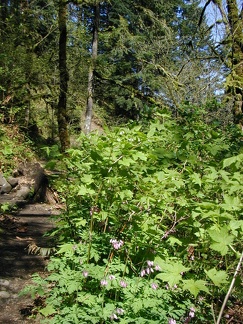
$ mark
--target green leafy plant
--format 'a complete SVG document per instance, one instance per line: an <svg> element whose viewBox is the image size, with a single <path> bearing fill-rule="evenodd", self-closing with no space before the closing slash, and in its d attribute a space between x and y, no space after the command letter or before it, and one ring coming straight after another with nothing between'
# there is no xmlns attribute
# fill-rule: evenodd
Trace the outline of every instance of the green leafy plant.
<svg viewBox="0 0 243 324"><path fill-rule="evenodd" d="M19 129L18 125L4 125L0 123L0 153L1 157L0 166L0 170L5 173L9 173L22 161L28 161L34 158L35 154L33 149L32 151L32 144L30 140L24 136L24 135Z"/></svg>
<svg viewBox="0 0 243 324"><path fill-rule="evenodd" d="M191 318L196 323L213 322L215 313L219 311L213 300L222 299L227 290L230 276L234 271L239 253L242 249L241 237L243 228L243 222L239 217L242 211L242 189L240 167L243 162L241 155L228 161L221 158L231 150L224 135L225 146L218 148L218 135L215 141L208 134L207 125L198 123L193 132L195 143L191 141L192 129L185 133L185 127L179 127L166 115L158 115L157 119L144 127L140 125L115 129L105 135L80 136L80 149L70 149L62 160L66 165L66 172L60 190L66 198L66 212L58 219L57 228L52 235L58 237L59 247L48 265L49 275L44 281L47 288L44 294L46 298L46 306L38 311L52 323L109 323L115 321L122 323L187 323ZM216 147L214 151L208 149L210 140ZM241 290L235 285L235 295L241 296Z"/></svg>

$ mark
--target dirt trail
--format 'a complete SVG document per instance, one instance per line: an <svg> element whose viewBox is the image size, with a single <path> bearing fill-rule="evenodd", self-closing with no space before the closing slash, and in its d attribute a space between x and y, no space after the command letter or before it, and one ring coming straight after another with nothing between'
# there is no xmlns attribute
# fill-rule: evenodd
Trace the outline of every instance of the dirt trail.
<svg viewBox="0 0 243 324"><path fill-rule="evenodd" d="M19 297L18 294L25 286L31 283L31 275L36 272L44 275L47 261L44 257L27 253L29 244L35 244L41 247L47 247L51 244L50 239L42 236L54 226L49 216L59 213L58 209L53 206L46 204L27 205L15 215L0 215L0 305L1 309L0 316L0 323L5 324L10 324L15 323L19 324L32 323L40 323L40 318L28 318L33 308L33 301L30 297L26 296Z"/></svg>

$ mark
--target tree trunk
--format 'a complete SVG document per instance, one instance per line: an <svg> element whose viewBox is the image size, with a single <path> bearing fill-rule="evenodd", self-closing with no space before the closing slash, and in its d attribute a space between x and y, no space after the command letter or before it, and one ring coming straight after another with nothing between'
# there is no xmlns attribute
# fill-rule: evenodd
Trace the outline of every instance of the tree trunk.
<svg viewBox="0 0 243 324"><path fill-rule="evenodd" d="M70 141L68 129L67 112L67 101L68 81L69 79L67 67L67 56L66 52L67 34L67 25L66 27L67 19L67 6L66 1L60 0L59 3L58 17L59 33L60 33L59 38L59 66L60 82L59 99L57 109L57 116L59 136L60 141L61 145L61 151L63 152L70 147Z"/></svg>
<svg viewBox="0 0 243 324"><path fill-rule="evenodd" d="M235 123L243 127L243 28L243 18L242 11L240 15L239 12L236 0L227 0L228 20L229 21L231 36L230 34L232 44L231 49L231 53L230 64L231 72L230 77L228 81L228 86L227 93L232 97L233 103L233 109L234 119Z"/></svg>
<svg viewBox="0 0 243 324"><path fill-rule="evenodd" d="M98 37L99 19L100 11L99 4L97 4L94 8L94 18L93 29L92 50L92 55L88 78L88 90L87 103L85 117L85 122L84 131L86 134L90 133L91 129L92 114L93 108L93 100L94 82L93 77L94 79L95 64L97 59L98 51Z"/></svg>

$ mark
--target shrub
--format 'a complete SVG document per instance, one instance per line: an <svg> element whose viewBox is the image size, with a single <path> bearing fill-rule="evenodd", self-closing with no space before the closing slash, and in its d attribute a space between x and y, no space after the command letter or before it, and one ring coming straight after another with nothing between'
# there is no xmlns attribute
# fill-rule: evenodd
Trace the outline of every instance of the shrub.
<svg viewBox="0 0 243 324"><path fill-rule="evenodd" d="M199 123L196 129L179 128L167 115L158 115L158 119L144 129L140 126L135 126L116 129L102 136L94 135L80 137L80 149L70 149L65 159L67 173L61 189L66 198L66 211L58 221L56 234L60 245L58 251L48 265L49 274L45 280L35 275L37 287L48 287L42 291L38 288L46 298L46 306L39 310L51 323L108 323L112 322L129 323L188 323L192 318L194 323L213 322L215 315L212 308L219 312L215 300L222 301L242 249L241 237L243 228L242 211L242 175L240 171L243 161L243 154L222 160L222 156L230 153L230 145L222 134L212 137L206 125ZM235 296L241 296L241 292L236 285Z"/></svg>

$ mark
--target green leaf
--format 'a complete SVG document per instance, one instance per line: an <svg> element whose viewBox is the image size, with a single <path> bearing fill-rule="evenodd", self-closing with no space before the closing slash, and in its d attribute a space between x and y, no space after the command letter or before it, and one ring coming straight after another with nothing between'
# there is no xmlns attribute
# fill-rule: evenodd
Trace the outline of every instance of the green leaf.
<svg viewBox="0 0 243 324"><path fill-rule="evenodd" d="M82 304L88 305L88 306L92 307L97 303L97 299L96 296L93 295L89 293L81 292L80 292L77 297L77 301L81 303Z"/></svg>
<svg viewBox="0 0 243 324"><path fill-rule="evenodd" d="M96 151L92 150L90 153L91 158L95 161L99 160L103 160L103 159Z"/></svg>
<svg viewBox="0 0 243 324"><path fill-rule="evenodd" d="M80 185L79 187L78 196L84 196L88 194L92 195L96 193L95 192L94 190L87 187L83 185Z"/></svg>
<svg viewBox="0 0 243 324"><path fill-rule="evenodd" d="M60 254L72 251L73 253L73 244L67 243L62 245L61 244L60 248L57 252L57 254Z"/></svg>
<svg viewBox="0 0 243 324"><path fill-rule="evenodd" d="M12 147L8 146L4 147L1 151L2 154L3 152L3 155L12 155L13 153Z"/></svg>
<svg viewBox="0 0 243 324"><path fill-rule="evenodd" d="M206 174L202 177L206 179L204 180L211 182L218 178L218 174L217 170L213 167L209 167L205 169Z"/></svg>
<svg viewBox="0 0 243 324"><path fill-rule="evenodd" d="M182 246L182 241L181 241L178 239L172 236L170 236L168 240L171 246L175 246L173 245L178 244L180 246Z"/></svg>
<svg viewBox="0 0 243 324"><path fill-rule="evenodd" d="M151 124L150 127L150 129L148 133L147 134L148 139L149 138L154 136L156 129L156 125L155 124Z"/></svg>
<svg viewBox="0 0 243 324"><path fill-rule="evenodd" d="M39 310L39 311L43 316L47 317L55 313L56 312L54 308L50 305L47 305L47 306Z"/></svg>
<svg viewBox="0 0 243 324"><path fill-rule="evenodd" d="M166 174L162 171L161 171L156 174L156 175L159 181L162 181L166 179Z"/></svg>
<svg viewBox="0 0 243 324"><path fill-rule="evenodd" d="M81 179L82 182L88 184L92 183L93 182L95 181L92 179L92 174L85 174Z"/></svg>
<svg viewBox="0 0 243 324"><path fill-rule="evenodd" d="M229 234L228 228L226 227L224 227L219 230L218 231L214 229L208 231L209 234L211 238L215 243L210 244L210 248L218 252L223 256L227 254L228 250L228 245L232 244L234 240L234 236Z"/></svg>
<svg viewBox="0 0 243 324"><path fill-rule="evenodd" d="M241 162L243 159L243 154L241 154L225 159L223 162L223 168L225 168L231 165L236 163L237 162Z"/></svg>
<svg viewBox="0 0 243 324"><path fill-rule="evenodd" d="M219 287L220 286L225 283L227 283L227 273L225 271L219 270L219 271L214 268L211 269L207 271L205 269L205 272L210 279L212 280L215 285Z"/></svg>
<svg viewBox="0 0 243 324"><path fill-rule="evenodd" d="M133 154L133 159L136 161L138 159L145 161L147 160L147 155L142 152L135 152L137 153Z"/></svg>
<svg viewBox="0 0 243 324"><path fill-rule="evenodd" d="M119 195L122 200L127 199L132 199L133 195L133 192L132 191L127 189L128 190L124 190L120 192L119 191Z"/></svg>
<svg viewBox="0 0 243 324"><path fill-rule="evenodd" d="M159 273L156 277L157 279L161 279L163 281L168 282L168 284L172 287L177 284L182 280L182 274L187 271L191 269L184 266L183 266L181 262L174 262L170 261L166 263L162 262L161 263L158 259L154 261L161 267L161 269L162 273Z"/></svg>
<svg viewBox="0 0 243 324"><path fill-rule="evenodd" d="M88 222L84 219L82 218L75 221L75 226L78 227L84 227L87 223Z"/></svg>
<svg viewBox="0 0 243 324"><path fill-rule="evenodd" d="M238 232L242 232L243 230L243 220L232 220L231 222L230 220L229 226L231 230L233 235L237 236L238 234Z"/></svg>
<svg viewBox="0 0 243 324"><path fill-rule="evenodd" d="M134 164L135 162L133 159L129 158L124 158L118 161L120 162L117 162L121 165L128 166L130 166L130 164Z"/></svg>
<svg viewBox="0 0 243 324"><path fill-rule="evenodd" d="M77 281L73 280L69 280L68 283L67 288L66 286L67 292L68 294L72 294L72 293L77 291L79 286L79 283Z"/></svg>
<svg viewBox="0 0 243 324"><path fill-rule="evenodd" d="M201 188L201 184L202 184L200 175L197 173L193 173L190 177L193 183L198 184Z"/></svg>
<svg viewBox="0 0 243 324"><path fill-rule="evenodd" d="M233 157L228 158L223 161L223 168L225 168L229 166L237 161L237 156L233 156Z"/></svg>
<svg viewBox="0 0 243 324"><path fill-rule="evenodd" d="M134 313L138 313L142 308L143 310L143 304L141 300L139 299L135 301L131 304L132 309Z"/></svg>
<svg viewBox="0 0 243 324"><path fill-rule="evenodd" d="M200 280L195 280L192 279L188 280L183 280L183 290L189 290L192 295L196 298L199 292L202 291L207 292L205 293L210 293L206 285L207 283L206 281Z"/></svg>
<svg viewBox="0 0 243 324"><path fill-rule="evenodd" d="M235 196L226 195L225 193L224 198L225 203L220 205L226 210L236 210L242 207L240 206L242 205L240 200L239 197Z"/></svg>

